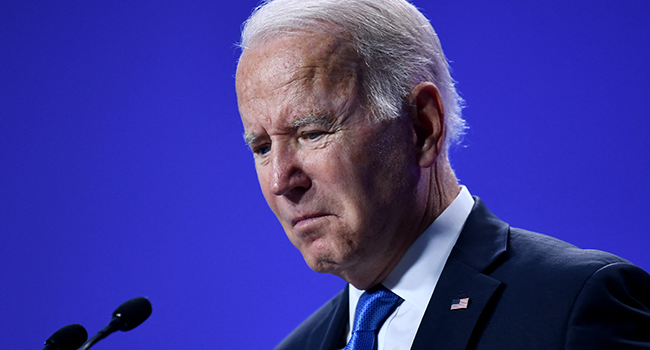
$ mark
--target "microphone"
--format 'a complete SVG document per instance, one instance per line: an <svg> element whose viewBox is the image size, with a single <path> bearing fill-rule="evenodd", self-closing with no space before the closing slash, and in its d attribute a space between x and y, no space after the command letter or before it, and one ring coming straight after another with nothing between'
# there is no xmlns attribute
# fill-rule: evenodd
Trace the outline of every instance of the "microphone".
<svg viewBox="0 0 650 350"><path fill-rule="evenodd" d="M117 330L128 331L135 328L147 319L152 314L152 307L150 302L144 297L136 297L125 302L118 307L113 313L113 317L109 323L94 336L86 342L80 350L86 350L88 349L100 340L106 337Z"/></svg>
<svg viewBox="0 0 650 350"><path fill-rule="evenodd" d="M86 329L81 324L71 324L60 329L53 334L46 340L45 345L42 350L76 350L85 343L88 337Z"/></svg>

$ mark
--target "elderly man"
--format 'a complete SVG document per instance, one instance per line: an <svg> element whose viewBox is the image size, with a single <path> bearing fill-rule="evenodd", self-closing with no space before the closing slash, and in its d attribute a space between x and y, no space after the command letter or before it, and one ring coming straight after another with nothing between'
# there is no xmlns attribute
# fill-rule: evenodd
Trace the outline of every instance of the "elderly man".
<svg viewBox="0 0 650 350"><path fill-rule="evenodd" d="M263 195L293 243L313 270L336 275L348 282L348 286L303 323L279 345L277 349L615 349L650 348L650 275L626 261L608 253L582 250L553 238L512 228L491 214L480 200L459 184L448 162L447 148L464 132L458 97L435 32L425 17L405 0L276 0L263 3L246 22L242 35L243 52L237 70L237 95L246 141L254 153L255 165Z"/></svg>

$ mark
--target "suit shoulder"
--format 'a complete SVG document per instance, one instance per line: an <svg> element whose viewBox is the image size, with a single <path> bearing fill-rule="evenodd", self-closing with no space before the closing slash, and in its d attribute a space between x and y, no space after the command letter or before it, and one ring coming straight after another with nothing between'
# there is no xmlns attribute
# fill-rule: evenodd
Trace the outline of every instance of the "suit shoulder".
<svg viewBox="0 0 650 350"><path fill-rule="evenodd" d="M537 345L529 348L602 349L621 349L623 344L631 339L648 340L646 336L650 317L649 307L650 276L627 260L603 251L584 249L552 237L510 227L505 251L493 265L483 272L502 284L495 300L489 323L483 332L483 343L488 344L499 344L509 341L508 334L521 334L514 348L522 348L526 345Z"/></svg>
<svg viewBox="0 0 650 350"><path fill-rule="evenodd" d="M633 265L628 261L611 253L598 250L590 249L582 249L559 239L542 234L516 228L510 228L508 244L508 250L511 257L535 264L541 267L548 267L556 271L569 270L583 271L590 275L602 267L607 265L620 263Z"/></svg>
<svg viewBox="0 0 650 350"><path fill-rule="evenodd" d="M605 266L596 271L586 282L578 295L570 316L567 330L566 349L579 349L583 348L596 349L647 349L650 345L650 275L642 269L628 263L613 263Z"/></svg>
<svg viewBox="0 0 650 350"><path fill-rule="evenodd" d="M346 287L312 314L287 336L274 350L301 350L308 349L310 344L321 341L325 333L331 330L331 326L336 327L345 326L346 323L340 322L343 317L347 317L348 303L348 287ZM342 333L342 329L337 333Z"/></svg>
<svg viewBox="0 0 650 350"><path fill-rule="evenodd" d="M588 280L598 271L605 267L615 265L622 267L636 268L629 261L612 254L598 250L582 249L553 237L520 229L510 228L507 251L488 273L504 283L506 287L506 293L517 293L521 295L537 295L541 298L546 298L557 305L564 304L564 307L569 307Z"/></svg>

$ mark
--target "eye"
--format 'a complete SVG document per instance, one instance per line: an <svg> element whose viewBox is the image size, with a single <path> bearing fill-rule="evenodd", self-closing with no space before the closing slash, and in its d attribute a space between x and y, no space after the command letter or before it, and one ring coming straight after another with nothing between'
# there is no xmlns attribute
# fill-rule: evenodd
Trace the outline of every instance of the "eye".
<svg viewBox="0 0 650 350"><path fill-rule="evenodd" d="M257 146L252 149L253 153L257 155L264 155L268 153L271 149L271 146L267 144L262 145L258 146Z"/></svg>
<svg viewBox="0 0 650 350"><path fill-rule="evenodd" d="M303 133L303 137L310 140L314 140L318 138L324 134L323 132L319 131L311 131Z"/></svg>

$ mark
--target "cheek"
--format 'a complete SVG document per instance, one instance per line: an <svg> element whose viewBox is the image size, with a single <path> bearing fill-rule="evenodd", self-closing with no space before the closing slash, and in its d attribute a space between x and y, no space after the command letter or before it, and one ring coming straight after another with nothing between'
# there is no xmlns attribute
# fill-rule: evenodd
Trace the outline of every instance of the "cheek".
<svg viewBox="0 0 650 350"><path fill-rule="evenodd" d="M367 203L377 189L374 185L375 179L380 171L374 166L369 152L364 152L363 145L347 145L336 150L332 155L332 159L333 166L323 171L329 176L332 188L336 188L340 196L347 199L348 205L352 205L354 210L360 210L369 204Z"/></svg>
<svg viewBox="0 0 650 350"><path fill-rule="evenodd" d="M259 185L262 192L264 196L268 203L268 196L269 192L268 181L269 178L267 173L266 173L262 167L256 165L256 172Z"/></svg>
<svg viewBox="0 0 650 350"><path fill-rule="evenodd" d="M348 187L353 183L355 183L359 173L359 170L364 168L366 160L359 152L359 148L345 143L338 143L323 151L321 156L312 158L317 168L319 168L319 173L326 177L334 186L345 188L349 190L354 190Z"/></svg>
<svg viewBox="0 0 650 350"><path fill-rule="evenodd" d="M277 216L276 205L275 201L277 200L276 196L270 192L270 173L267 167L256 165L256 171L259 185L263 195L267 203L270 208Z"/></svg>

